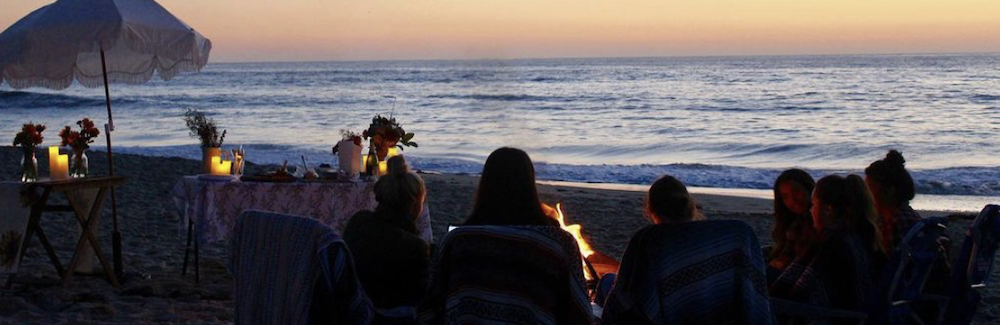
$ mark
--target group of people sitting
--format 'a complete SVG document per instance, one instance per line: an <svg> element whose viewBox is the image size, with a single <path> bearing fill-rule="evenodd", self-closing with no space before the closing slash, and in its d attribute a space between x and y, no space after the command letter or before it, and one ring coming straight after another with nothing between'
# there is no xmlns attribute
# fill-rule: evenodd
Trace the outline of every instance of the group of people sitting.
<svg viewBox="0 0 1000 325"><path fill-rule="evenodd" d="M828 175L816 181L805 171L794 169L783 172L774 183L774 212L773 245L762 252L750 226L738 221L724 221L709 227L696 227L718 221L705 221L696 202L683 183L672 176L663 176L652 184L647 195L645 211L653 225L636 233L624 254L617 279L609 289L585 298L604 308L600 320L604 324L690 323L690 317L712 317L710 323L771 323L772 317L766 303L768 296L846 310L862 310L887 258L909 229L922 218L908 205L915 195L914 184L901 154L894 150L865 169L865 175ZM435 287L456 279L441 279L452 268L439 256L454 253L447 247L434 247L420 238L414 221L421 213L427 194L422 178L410 170L401 155L388 160L388 173L374 184L377 209L359 212L350 219L342 236L349 250L362 288L376 309L391 314L408 309L415 320L433 324L485 323L519 323L516 317L536 318L535 324L581 324L594 322L594 311L573 304L588 285L580 278L580 263L567 267L570 281L554 280L529 285L554 287L555 295L514 293L482 303L475 300L447 300L438 296L458 293ZM471 213L463 226L538 227L559 228L553 210L539 200L533 165L525 151L507 147L494 150L484 165ZM721 290L723 295L765 297L760 307L740 297L703 297L684 286L713 275L737 290ZM462 281L507 281L511 287L524 286L516 275L493 276L487 273L517 272L518 267L497 265L494 270L479 270L460 275ZM509 240L473 247L483 254L460 254L463 263L490 263L489 259L511 261L483 252ZM667 301L636 301L672 290L683 294L680 299L669 303L679 315L667 316L658 311ZM697 250L715 250L713 259L678 268L676 264ZM663 246L687 236L704 242L669 253L662 253ZM670 274L640 274L635 265L659 262ZM447 312L464 308L478 314L478 320L460 320ZM543 306L542 311L513 308L523 300ZM476 246L475 241L448 242L448 235L442 245ZM539 268L545 272L564 272L556 263ZM723 312L699 310L721 301ZM523 263L549 263L526 257ZM649 239L656 236L669 237L666 242ZM647 261L643 259L667 259L671 261Z"/></svg>

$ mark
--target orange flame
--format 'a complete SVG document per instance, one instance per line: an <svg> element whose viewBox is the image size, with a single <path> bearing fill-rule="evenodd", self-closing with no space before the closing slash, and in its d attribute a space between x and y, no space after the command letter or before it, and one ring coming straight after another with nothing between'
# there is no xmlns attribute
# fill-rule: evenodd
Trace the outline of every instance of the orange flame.
<svg viewBox="0 0 1000 325"><path fill-rule="evenodd" d="M590 246L583 237L581 233L582 226L578 224L566 225L564 214L561 209L561 203L556 204L557 219L560 223L560 227L571 234L577 242L580 252L584 259L594 254L594 250ZM585 260L582 265L584 275L587 280L592 280L592 276L588 271Z"/></svg>

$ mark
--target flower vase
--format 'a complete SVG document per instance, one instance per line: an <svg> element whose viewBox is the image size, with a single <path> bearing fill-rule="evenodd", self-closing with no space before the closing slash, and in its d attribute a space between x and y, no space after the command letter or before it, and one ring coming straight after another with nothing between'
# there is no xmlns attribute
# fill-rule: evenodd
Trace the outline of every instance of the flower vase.
<svg viewBox="0 0 1000 325"><path fill-rule="evenodd" d="M35 156L34 150L33 149L29 151L25 151L24 155L21 160L22 170L22 182L34 182L37 180L38 174L37 160Z"/></svg>
<svg viewBox="0 0 1000 325"><path fill-rule="evenodd" d="M74 154L70 162L69 171L71 177L76 178L82 178L88 176L89 172L88 158L87 157L84 150L80 149L80 150L73 149Z"/></svg>
<svg viewBox="0 0 1000 325"><path fill-rule="evenodd" d="M351 140L343 140L338 143L338 161L339 169L349 175L356 175L363 172L361 164L361 153L363 148L361 146L357 145Z"/></svg>
<svg viewBox="0 0 1000 325"><path fill-rule="evenodd" d="M203 147L203 154L202 158L203 162L202 174L212 174L212 167L211 157L221 157L221 147Z"/></svg>

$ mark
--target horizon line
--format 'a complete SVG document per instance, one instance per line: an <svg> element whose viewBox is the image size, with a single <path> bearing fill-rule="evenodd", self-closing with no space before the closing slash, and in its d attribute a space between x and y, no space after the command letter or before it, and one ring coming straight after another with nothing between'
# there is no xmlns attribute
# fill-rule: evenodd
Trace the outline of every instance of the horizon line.
<svg viewBox="0 0 1000 325"><path fill-rule="evenodd" d="M339 60L335 59L327 60L309 60L293 61L287 60L227 61L211 62L209 63L236 64L261 63L344 63L377 62L438 62L453 61L466 62L489 61L520 61L543 60L587 60L610 59L661 59L708 58L736 58L740 57L751 58L782 57L825 57L848 56L909 56L932 55L944 56L983 55L1000 55L1000 52L992 51L984 51L982 52L898 52L876 53L838 53L816 54L727 54L705 55L667 55L645 56L586 56L546 57L498 58L426 58L404 59L349 59Z"/></svg>

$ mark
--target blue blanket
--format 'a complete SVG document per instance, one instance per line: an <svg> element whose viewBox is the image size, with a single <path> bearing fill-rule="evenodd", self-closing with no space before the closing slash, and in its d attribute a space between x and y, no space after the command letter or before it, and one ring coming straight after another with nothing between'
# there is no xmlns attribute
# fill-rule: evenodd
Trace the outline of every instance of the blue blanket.
<svg viewBox="0 0 1000 325"><path fill-rule="evenodd" d="M492 325L509 324L538 325L585 325L594 322L582 271L582 262L576 242L569 234L557 227L539 226L464 226L450 232L443 240L441 249L432 264L430 293L421 309L422 318L430 324L465 325L488 324Z"/></svg>
<svg viewBox="0 0 1000 325"><path fill-rule="evenodd" d="M631 240L624 254L615 286L606 303L601 324L773 324L767 292L763 258L756 236L748 225L739 221L696 221L677 224L650 226L639 231Z"/></svg>
<svg viewBox="0 0 1000 325"><path fill-rule="evenodd" d="M350 254L342 240L328 227L312 219L253 211L243 213L236 225L232 242L231 270L233 274L237 324L315 324L332 322L336 324L369 324L374 314L373 308L356 278Z"/></svg>

